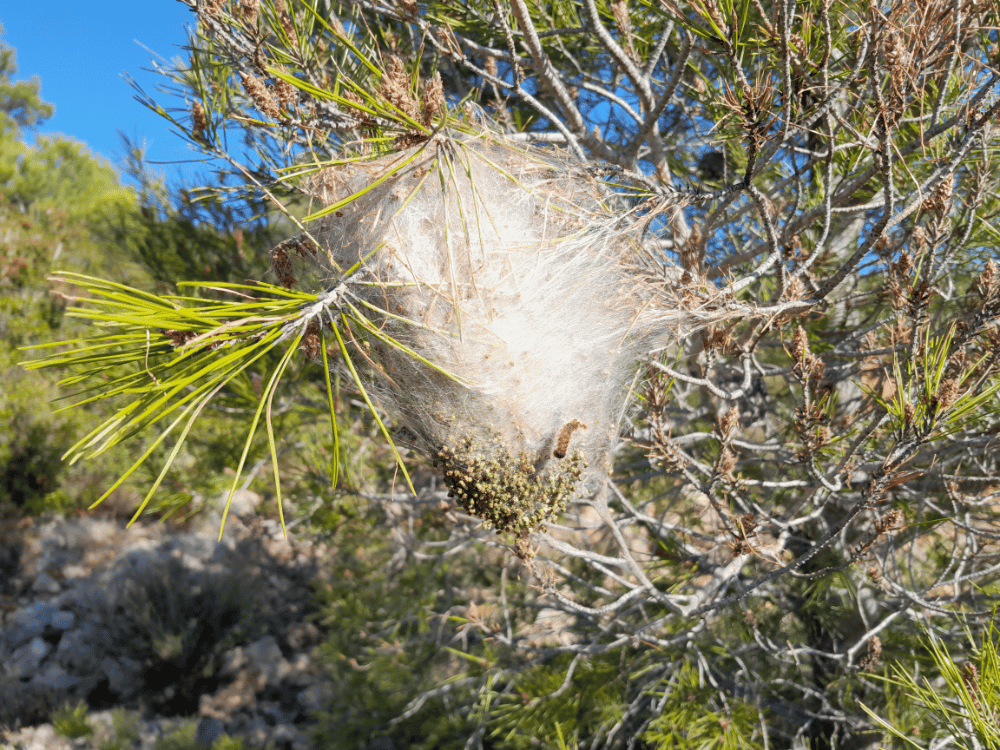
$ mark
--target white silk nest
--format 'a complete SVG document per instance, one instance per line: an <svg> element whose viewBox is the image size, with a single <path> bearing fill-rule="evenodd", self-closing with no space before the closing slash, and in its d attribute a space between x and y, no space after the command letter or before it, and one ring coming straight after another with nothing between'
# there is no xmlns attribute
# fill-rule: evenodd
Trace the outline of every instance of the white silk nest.
<svg viewBox="0 0 1000 750"><path fill-rule="evenodd" d="M623 202L600 181L548 152L520 149L494 136L438 136L422 146L389 157L327 167L312 180L312 193L333 211L306 227L321 249L303 239L278 246L273 261L280 280L316 292L346 280L340 311L354 321L345 334L354 361L365 363L379 405L395 418L406 441L430 456L460 505L498 528L524 537L610 470L611 453L641 358L658 343L677 336L686 319L681 310L664 308L664 284L656 281L631 229L622 225Z"/></svg>

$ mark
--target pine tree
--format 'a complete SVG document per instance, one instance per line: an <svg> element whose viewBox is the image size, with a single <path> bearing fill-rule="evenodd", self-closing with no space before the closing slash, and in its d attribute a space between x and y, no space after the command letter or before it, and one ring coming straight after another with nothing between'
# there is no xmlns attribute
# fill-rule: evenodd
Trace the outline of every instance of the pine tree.
<svg viewBox="0 0 1000 750"><path fill-rule="evenodd" d="M1000 290L991 220L997 210L995 8L972 0L885 4L852 1L528 2L189 2L197 17L188 65L171 73L184 105L170 109L147 99L232 179L213 192L237 205L249 196L270 202L273 229L285 236L255 280L220 298L204 288L170 301L78 278L96 297L94 320L116 326L160 388L139 371L119 389L138 392L136 408L83 442L81 450L111 448L142 426L192 425L212 397L260 357L277 351L249 431L266 430L277 481L280 433L268 418L286 366L301 355L322 363L332 414L341 387L371 410L371 433L397 422L398 482L325 519L368 550L357 572L330 589L330 615L367 634L355 641L342 629L331 643L337 684L354 702L328 724L363 744L375 729L418 746L517 747L856 747L879 738L862 706L886 706L883 684L868 677L882 663L932 665L916 624L928 622L951 643L990 619L995 565ZM563 428L504 430L494 395L527 400L489 366L468 364L495 324L468 315L494 288L461 297L459 290L481 279L470 248L483 253L482 269L508 262L561 328L532 327L530 357L568 356L530 397L570 405L560 383L592 385L592 351L567 344L592 307L632 307L610 343L601 425L624 413L624 440L603 439L593 424L567 413ZM516 254L475 244L526 205L547 219L537 255L555 285L538 283ZM443 263L451 281L407 261L440 261L413 248L421 230L466 254ZM430 322L433 297L455 315ZM164 394L176 372L192 387ZM405 445L427 453L439 479ZM347 669L361 660L372 666L368 678Z"/></svg>
<svg viewBox="0 0 1000 750"><path fill-rule="evenodd" d="M76 265L79 269L107 273L115 266L104 261L105 250L94 242L95 226L102 216L110 216L134 204L134 196L121 188L113 168L89 155L81 144L59 137L33 136L53 111L53 106L41 100L39 80L17 81L16 51L0 42L0 369L5 383L0 398L0 505L26 506L36 510L64 505L71 502L60 483L66 468L61 458L80 422L74 417L57 417L44 405L59 395L52 378L26 373L17 365L24 355L17 348L49 340L62 334L64 299L51 292L44 278L55 263Z"/></svg>

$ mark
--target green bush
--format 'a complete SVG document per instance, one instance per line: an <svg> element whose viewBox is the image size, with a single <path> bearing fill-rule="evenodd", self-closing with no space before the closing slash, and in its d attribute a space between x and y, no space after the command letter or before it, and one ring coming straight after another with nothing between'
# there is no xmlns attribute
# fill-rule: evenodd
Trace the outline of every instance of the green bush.
<svg viewBox="0 0 1000 750"><path fill-rule="evenodd" d="M214 692L222 680L218 673L223 654L228 650L259 635L261 626L253 580L228 573L203 573L187 569L178 560L172 559L162 565L152 565L126 578L117 589L106 618L107 632L105 647L110 655L127 657L141 664L144 683L142 701L165 715L184 715L197 711L200 694Z"/></svg>
<svg viewBox="0 0 1000 750"><path fill-rule="evenodd" d="M52 715L51 720L55 733L69 739L73 739L93 736L94 730L88 719L88 707L86 703L81 702L74 706L66 705Z"/></svg>
<svg viewBox="0 0 1000 750"><path fill-rule="evenodd" d="M196 719L182 720L179 725L156 743L155 750L243 750L243 744L242 740L223 735L214 741L210 747L206 744L195 741L198 723Z"/></svg>
<svg viewBox="0 0 1000 750"><path fill-rule="evenodd" d="M485 571L460 564L441 566L411 560L401 567L391 563L394 551L386 542L381 510L358 497L344 496L315 518L323 524L332 550L325 573L317 581L322 616L318 623L329 633L321 649L333 697L311 733L316 748L364 748L376 737L390 737L398 747L413 750L460 747L475 728L475 719L466 712L450 711L448 700L434 699L411 706L412 699L462 674L467 664L462 655L445 646L455 634L456 621L435 614L460 604L464 585L486 585L489 576ZM450 698L466 702L479 680L457 680L446 689ZM477 656L478 674L484 674L486 661Z"/></svg>
<svg viewBox="0 0 1000 750"><path fill-rule="evenodd" d="M924 648L926 671L914 670L909 664L897 662L890 665L878 679L885 684L888 696L885 710L876 710L862 703L864 710L877 726L887 732L894 748L934 748L947 743L962 750L1000 750L1000 635L995 612L992 621L977 640L970 629L966 631L965 648L952 648L933 631L927 633L920 644Z"/></svg>
<svg viewBox="0 0 1000 750"><path fill-rule="evenodd" d="M112 736L108 739L101 742L98 750L131 750L133 743L139 736L140 716L138 712L131 712L121 708L117 708L112 710Z"/></svg>

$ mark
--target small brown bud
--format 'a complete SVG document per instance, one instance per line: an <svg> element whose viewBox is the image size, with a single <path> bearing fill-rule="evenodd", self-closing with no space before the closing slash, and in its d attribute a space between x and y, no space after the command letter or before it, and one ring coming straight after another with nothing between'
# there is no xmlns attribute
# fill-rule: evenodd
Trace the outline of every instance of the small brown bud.
<svg viewBox="0 0 1000 750"><path fill-rule="evenodd" d="M826 372L826 366L823 360L814 356L810 356L810 363L812 366L812 374L815 382L818 384L823 380Z"/></svg>
<svg viewBox="0 0 1000 750"><path fill-rule="evenodd" d="M970 694L975 698L980 691L980 676L978 666L972 662L967 662L962 671L962 678Z"/></svg>
<svg viewBox="0 0 1000 750"><path fill-rule="evenodd" d="M802 299L806 296L806 287L799 276L792 276L786 283L784 296L783 299L794 301Z"/></svg>
<svg viewBox="0 0 1000 750"><path fill-rule="evenodd" d="M246 23L252 25L256 23L258 17L260 5L260 0L240 0L239 4L241 12Z"/></svg>
<svg viewBox="0 0 1000 750"><path fill-rule="evenodd" d="M217 18L221 18L223 14L223 4L222 0L206 0L202 6L201 9L206 15Z"/></svg>
<svg viewBox="0 0 1000 750"><path fill-rule="evenodd" d="M982 300L986 300L994 295L1000 286L1000 274L998 274L997 264L993 259L989 259L985 265L978 282L978 292Z"/></svg>
<svg viewBox="0 0 1000 750"><path fill-rule="evenodd" d="M899 528L902 515L898 509L893 509L875 521L875 530L877 535L881 535L889 531L895 530Z"/></svg>
<svg viewBox="0 0 1000 750"><path fill-rule="evenodd" d="M250 97L261 112L272 119L276 119L279 115L279 109L273 95L266 85L251 73L242 73L241 71L240 75L244 90Z"/></svg>
<svg viewBox="0 0 1000 750"><path fill-rule="evenodd" d="M862 671L873 672L875 667L882 655L882 644L881 639L877 636L873 636L869 641L866 655L859 665Z"/></svg>
<svg viewBox="0 0 1000 750"><path fill-rule="evenodd" d="M885 39L883 49L886 64L893 87L897 91L901 91L906 84L906 71L908 64L909 56L903 42L897 33L889 33Z"/></svg>
<svg viewBox="0 0 1000 750"><path fill-rule="evenodd" d="M937 393L938 409L939 413L947 410L957 401L959 394L959 384L957 379L953 378L945 378L940 382Z"/></svg>
<svg viewBox="0 0 1000 750"><path fill-rule="evenodd" d="M749 538L756 535L756 531L758 524L758 520L756 516L750 513L746 513L741 516L739 520L739 524L742 531L743 535Z"/></svg>
<svg viewBox="0 0 1000 750"><path fill-rule="evenodd" d="M296 283L296 279L288 253L284 248L276 247L271 254L271 264L273 269L280 284L287 288L293 288Z"/></svg>
<svg viewBox="0 0 1000 750"><path fill-rule="evenodd" d="M434 120L440 117L444 113L445 105L445 98L442 81L440 73L435 73L434 77L425 84L422 111L422 123L426 126L431 126Z"/></svg>
<svg viewBox="0 0 1000 750"><path fill-rule="evenodd" d="M793 359L797 362L802 362L805 357L809 352L808 338L803 328L799 325L796 329L793 337L792 352Z"/></svg>
<svg viewBox="0 0 1000 750"><path fill-rule="evenodd" d="M735 466L737 457L728 447L724 447L715 466L716 473L723 476L728 476L732 471Z"/></svg>
<svg viewBox="0 0 1000 750"><path fill-rule="evenodd" d="M629 14L627 0L611 0L611 9L617 26L623 40L625 50L631 57L635 57L635 52L633 46L633 28Z"/></svg>
<svg viewBox="0 0 1000 750"><path fill-rule="evenodd" d="M933 190L930 195L926 197L921 205L922 210L942 215L946 213L950 204L954 185L953 175L946 175Z"/></svg>
<svg viewBox="0 0 1000 750"><path fill-rule="evenodd" d="M418 114L417 103L413 97L410 86L410 78L406 71L403 61L397 56L390 56L386 61L379 88L379 93L384 99L397 108L409 118L416 119Z"/></svg>
<svg viewBox="0 0 1000 750"><path fill-rule="evenodd" d="M284 0L275 0L275 8L278 13L279 21L287 39L288 46L295 47L298 45L298 38L292 18L288 14Z"/></svg>
<svg viewBox="0 0 1000 750"><path fill-rule="evenodd" d="M191 108L192 122L192 136L201 141L204 137L207 126L207 121L203 106L199 101L194 101Z"/></svg>
<svg viewBox="0 0 1000 750"><path fill-rule="evenodd" d="M736 406L732 406L718 419L718 433L720 438L724 441L730 437L739 420L739 411Z"/></svg>
<svg viewBox="0 0 1000 750"><path fill-rule="evenodd" d="M362 98L356 92L346 89L341 92L341 96L347 103L348 110L349 114L356 118L361 125L369 125L373 122L368 112L361 109L368 106Z"/></svg>
<svg viewBox="0 0 1000 750"><path fill-rule="evenodd" d="M298 348L310 359L314 361L320 361L322 353L321 339L316 331L309 331L303 338Z"/></svg>
<svg viewBox="0 0 1000 750"><path fill-rule="evenodd" d="M286 109L298 100L297 90L293 85L282 79L275 79L274 88L274 92L280 105Z"/></svg>

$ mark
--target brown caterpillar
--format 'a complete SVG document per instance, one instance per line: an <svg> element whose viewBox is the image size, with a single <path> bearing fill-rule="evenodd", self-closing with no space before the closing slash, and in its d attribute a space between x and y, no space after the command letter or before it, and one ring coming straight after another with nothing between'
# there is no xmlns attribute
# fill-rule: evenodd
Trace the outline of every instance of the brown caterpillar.
<svg viewBox="0 0 1000 750"><path fill-rule="evenodd" d="M573 432L578 429L586 429L586 425L575 418L562 427L557 434L556 443L553 453L553 457L561 459L566 456L570 440Z"/></svg>

